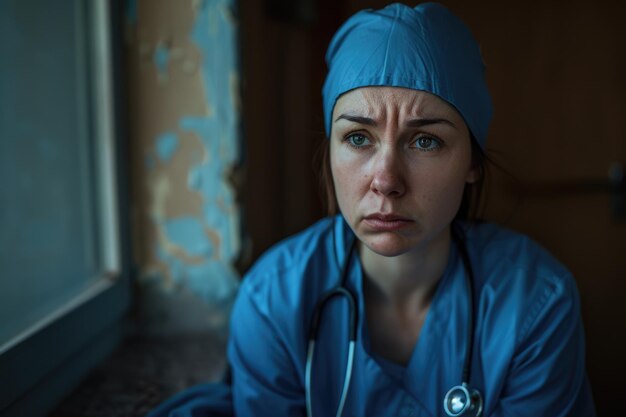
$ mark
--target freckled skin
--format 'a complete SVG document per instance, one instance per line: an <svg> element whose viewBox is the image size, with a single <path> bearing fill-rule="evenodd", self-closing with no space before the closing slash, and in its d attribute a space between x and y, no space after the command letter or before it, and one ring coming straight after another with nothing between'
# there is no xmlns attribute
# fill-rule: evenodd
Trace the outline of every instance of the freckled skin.
<svg viewBox="0 0 626 417"><path fill-rule="evenodd" d="M333 111L331 139L331 167L339 208L360 241L373 253L386 257L410 254L422 259L431 252L446 249L450 238L449 226L459 208L465 184L475 181L477 175L471 164L471 145L469 131L462 117L450 104L427 92L393 87L363 87L346 93L339 98ZM371 227L364 218L374 213L390 213L409 219L407 226L394 231L381 231ZM343 115L366 117L374 121L376 126L339 117ZM421 126L407 126L407 122L417 119L437 119L437 122ZM423 143L441 144L430 150L424 150ZM362 146L354 147L349 144L356 142ZM418 141L425 136L426 142Z"/></svg>

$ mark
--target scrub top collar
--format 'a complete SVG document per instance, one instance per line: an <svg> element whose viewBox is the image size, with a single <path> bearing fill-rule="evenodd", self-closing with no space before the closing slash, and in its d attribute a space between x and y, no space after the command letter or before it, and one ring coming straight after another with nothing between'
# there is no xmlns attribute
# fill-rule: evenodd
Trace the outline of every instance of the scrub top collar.
<svg viewBox="0 0 626 417"><path fill-rule="evenodd" d="M377 365L383 373L397 381L399 376L406 391L434 415L438 414L442 400L447 390L453 386L461 383L463 366L469 329L467 327L468 301L468 288L465 276L466 272L455 241L451 240L450 253L445 270L435 292L410 360L406 367L393 363L372 352L369 333L367 327L362 285L363 273L358 253L356 249L350 260L346 285L355 295L358 307L357 345L367 357ZM343 217L339 215L335 220L335 251L340 272L347 256L355 236Z"/></svg>

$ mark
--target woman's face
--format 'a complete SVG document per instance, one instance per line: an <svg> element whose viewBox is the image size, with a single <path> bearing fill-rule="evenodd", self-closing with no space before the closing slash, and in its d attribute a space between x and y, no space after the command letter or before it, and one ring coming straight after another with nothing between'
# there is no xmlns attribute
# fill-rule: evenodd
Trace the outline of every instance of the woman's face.
<svg viewBox="0 0 626 417"><path fill-rule="evenodd" d="M463 118L451 105L430 93L409 89L390 87L363 87L346 93L338 99L333 112L330 150L332 174L339 208L356 235L370 250L385 256L395 256L414 250L426 249L435 241L447 235L449 226L459 208L465 184L476 180L476 173L472 166L470 135Z"/></svg>

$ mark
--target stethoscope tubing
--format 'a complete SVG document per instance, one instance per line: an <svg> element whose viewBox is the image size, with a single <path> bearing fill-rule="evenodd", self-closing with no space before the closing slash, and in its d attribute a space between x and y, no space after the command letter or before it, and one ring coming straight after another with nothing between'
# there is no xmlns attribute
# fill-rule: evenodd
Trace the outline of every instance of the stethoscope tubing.
<svg viewBox="0 0 626 417"><path fill-rule="evenodd" d="M336 414L336 417L340 417L342 416L349 389L354 360L354 355L356 342L353 340L349 342L347 363L342 392ZM313 417L311 391L311 383L312 361L315 349L315 341L310 339L307 353L307 357L305 375L306 406L307 412L307 416Z"/></svg>
<svg viewBox="0 0 626 417"><path fill-rule="evenodd" d="M313 417L312 402L312 368L316 342L320 325L322 311L327 303L335 297L343 297L348 301L349 309L349 340L348 355L343 387L336 415L338 417L342 415L350 385L354 362L357 322L358 324L356 298L346 285L348 268L358 239L354 237L346 258L341 269L341 280L339 285L323 294L316 304L310 326L305 371L305 396L307 416ZM474 332L474 277L468 252L464 240L463 231L454 223L451 229L452 237L457 244L466 272L466 282L468 289L468 311L467 324L469 331L463 368L461 385L453 387L449 392L460 387L468 392L471 373L471 360L473 352ZM482 412L482 397L477 390L472 390L472 394L478 397L479 402L476 415L480 416ZM450 414L446 407L446 413L453 416L462 414ZM333 244L335 243L334 228L333 230ZM468 394L468 400L472 396Z"/></svg>
<svg viewBox="0 0 626 417"><path fill-rule="evenodd" d="M346 287L348 267L358 240L354 237L346 257L340 270L341 279L339 285L323 294L316 304L310 326L309 331L309 341L307 349L307 354L305 370L305 396L307 416L313 417L312 402L312 367L315 349L315 345L318 335L322 312L326 304L332 299L336 297L343 297L348 301L349 313L349 338L348 355L342 391L339 403L337 410L336 417L341 417L348 393L352 375L357 334L358 313L355 295ZM333 247L336 248L335 235L333 228ZM340 264L336 258L338 269Z"/></svg>
<svg viewBox="0 0 626 417"><path fill-rule="evenodd" d="M468 295L467 300L468 304L467 327L470 331L469 331L463 368L462 377L462 385L468 386L471 375L471 359L473 354L474 334L474 280L474 275L466 245L464 241L463 233L458 225L453 224L451 228L451 234L461 255L465 270L466 284L468 288Z"/></svg>

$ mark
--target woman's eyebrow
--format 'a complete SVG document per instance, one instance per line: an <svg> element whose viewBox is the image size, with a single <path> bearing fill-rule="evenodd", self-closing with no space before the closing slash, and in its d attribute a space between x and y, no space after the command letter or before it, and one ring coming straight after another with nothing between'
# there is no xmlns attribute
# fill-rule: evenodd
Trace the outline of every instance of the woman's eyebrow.
<svg viewBox="0 0 626 417"><path fill-rule="evenodd" d="M439 124L441 123L449 125L456 128L456 125L448 119L440 118L421 118L417 119L411 119L406 122L406 127L422 127L428 125L435 124Z"/></svg>
<svg viewBox="0 0 626 417"><path fill-rule="evenodd" d="M451 126L456 128L456 125L448 119L440 118L420 118L416 119L411 119L406 122L406 127L422 127L427 125L443 123ZM368 117L352 115L348 114L342 114L334 121L336 122L342 119L350 121L356 123L371 126L377 126L377 122L373 119Z"/></svg>
<svg viewBox="0 0 626 417"><path fill-rule="evenodd" d="M362 116L351 115L347 114L342 114L334 121L336 122L340 120L340 119L344 119L353 122L366 125L373 126L377 126L377 124L375 120L371 118Z"/></svg>

